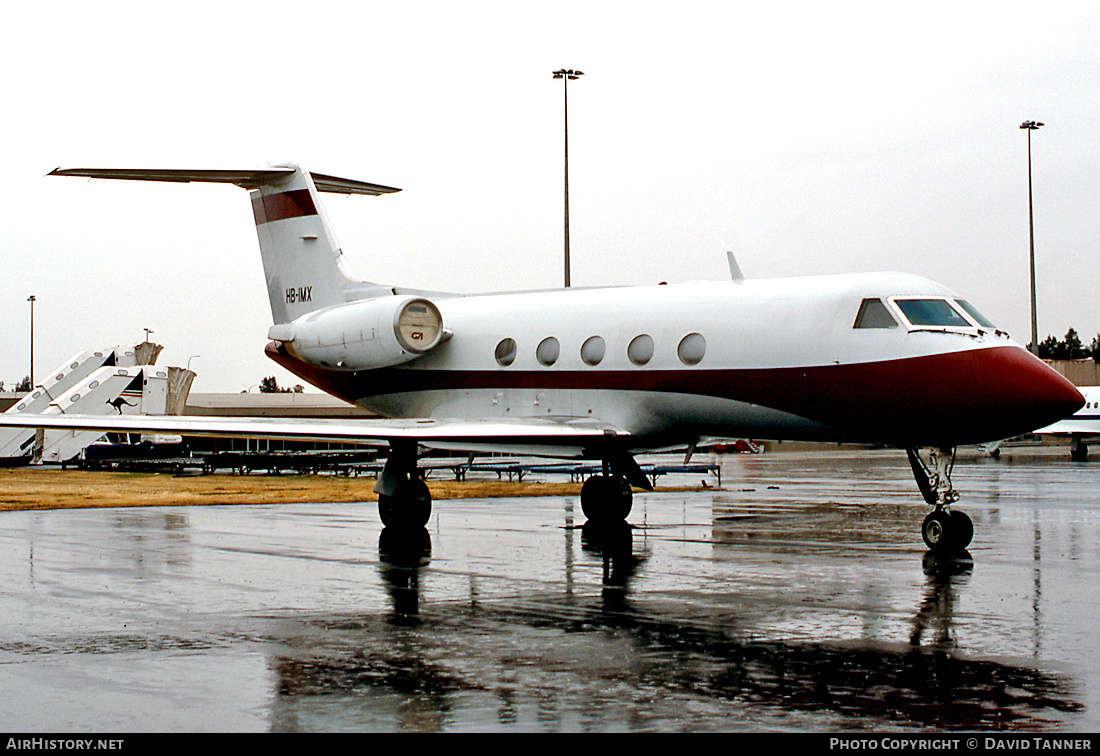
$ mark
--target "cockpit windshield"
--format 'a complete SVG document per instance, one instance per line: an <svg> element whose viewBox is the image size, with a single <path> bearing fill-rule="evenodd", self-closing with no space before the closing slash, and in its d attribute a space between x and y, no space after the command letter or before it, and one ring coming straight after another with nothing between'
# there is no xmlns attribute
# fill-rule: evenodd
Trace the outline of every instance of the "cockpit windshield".
<svg viewBox="0 0 1100 756"><path fill-rule="evenodd" d="M859 329L872 328L896 328L898 323L880 299L873 299L869 298L862 301L853 327Z"/></svg>
<svg viewBox="0 0 1100 756"><path fill-rule="evenodd" d="M993 329L997 328L975 308L968 302L964 300L955 300L957 305L961 307L973 320L983 327Z"/></svg>
<svg viewBox="0 0 1100 756"><path fill-rule="evenodd" d="M973 325L969 322L945 299L895 299L894 302L911 324L918 327L924 326L954 328L973 328Z"/></svg>

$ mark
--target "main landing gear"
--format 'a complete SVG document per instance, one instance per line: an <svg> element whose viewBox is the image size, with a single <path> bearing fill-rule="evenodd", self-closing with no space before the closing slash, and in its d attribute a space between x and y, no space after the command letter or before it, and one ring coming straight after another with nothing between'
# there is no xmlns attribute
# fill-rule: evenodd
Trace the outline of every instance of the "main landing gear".
<svg viewBox="0 0 1100 756"><path fill-rule="evenodd" d="M1089 451L1087 442L1079 434L1072 437L1070 449L1071 453L1071 460L1078 462L1085 462L1088 458Z"/></svg>
<svg viewBox="0 0 1100 756"><path fill-rule="evenodd" d="M602 523L623 522L632 510L632 492L630 484L623 478L615 475L599 474L588 478L582 486L580 497L582 510L587 520Z"/></svg>
<svg viewBox="0 0 1100 756"><path fill-rule="evenodd" d="M972 519L960 510L949 510L949 506L959 499L959 495L954 489L950 479L955 457L955 449L933 447L928 450L928 462L923 458L918 449L906 449L918 486L926 502L935 508L924 520L921 529L923 539L930 550L936 553L944 553L962 551L971 543L974 531Z"/></svg>
<svg viewBox="0 0 1100 756"><path fill-rule="evenodd" d="M598 525L612 525L624 522L632 508L632 486L651 491L653 487L632 456L625 452L609 455L603 462L603 472L587 479L583 485L580 496L582 510L589 522Z"/></svg>
<svg viewBox="0 0 1100 756"><path fill-rule="evenodd" d="M378 495L378 511L384 527L421 528L427 524L431 516L432 500L428 488L417 472L417 444L413 442L402 442L391 445L385 466L374 490Z"/></svg>

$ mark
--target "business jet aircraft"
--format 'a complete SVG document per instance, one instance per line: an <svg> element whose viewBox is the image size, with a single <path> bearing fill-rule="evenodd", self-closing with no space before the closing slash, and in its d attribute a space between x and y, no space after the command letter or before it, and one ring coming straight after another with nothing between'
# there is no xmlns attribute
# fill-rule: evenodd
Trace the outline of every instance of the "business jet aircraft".
<svg viewBox="0 0 1100 756"><path fill-rule="evenodd" d="M955 447L1019 435L1069 415L1084 402L1076 388L986 320L974 307L942 286L917 276L891 273L744 281L731 256L732 281L464 296L351 280L317 193L381 195L398 189L283 166L251 171L57 169L50 175L158 181L231 183L250 191L273 318L266 351L270 358L318 388L391 419L355 421L119 416L0 418L0 424L170 433L385 443L390 450L376 489L383 524L424 526L431 512L431 498L416 469L419 448L490 450L602 461L603 472L585 481L579 498L589 521L620 523L631 511L631 487L652 488L633 457L643 451L692 447L705 438L719 437L887 444L907 450L918 486L932 508L921 531L931 549L964 548L974 530L966 514L949 508L958 498L950 479Z"/></svg>
<svg viewBox="0 0 1100 756"><path fill-rule="evenodd" d="M1083 394L1085 404L1070 416L1033 432L1040 435L1068 436L1071 440L1071 458L1076 461L1086 461L1088 454L1087 439L1100 435L1100 387L1080 387L1079 391Z"/></svg>

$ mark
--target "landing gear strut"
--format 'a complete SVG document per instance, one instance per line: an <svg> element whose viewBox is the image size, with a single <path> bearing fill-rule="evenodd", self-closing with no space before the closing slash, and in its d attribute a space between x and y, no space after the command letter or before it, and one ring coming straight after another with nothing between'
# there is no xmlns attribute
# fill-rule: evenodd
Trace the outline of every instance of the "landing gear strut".
<svg viewBox="0 0 1100 756"><path fill-rule="evenodd" d="M907 453L918 487L927 503L935 508L923 521L921 529L923 539L930 550L939 553L964 550L971 542L973 537L973 522L964 512L957 510L949 511L948 507L959 499L959 494L954 489L950 479L955 457L955 449L934 447L929 450L927 463L921 456L918 449L907 449Z"/></svg>
<svg viewBox="0 0 1100 756"><path fill-rule="evenodd" d="M417 446L415 442L402 442L391 445L385 466L374 490L378 495L378 511L384 527L423 528L430 519L432 504L431 496L427 486L417 473Z"/></svg>

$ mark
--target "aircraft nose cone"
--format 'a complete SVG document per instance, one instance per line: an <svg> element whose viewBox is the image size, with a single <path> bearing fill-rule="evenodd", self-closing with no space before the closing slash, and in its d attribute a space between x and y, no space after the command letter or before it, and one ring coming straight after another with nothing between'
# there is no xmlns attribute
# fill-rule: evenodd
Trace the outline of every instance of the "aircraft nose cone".
<svg viewBox="0 0 1100 756"><path fill-rule="evenodd" d="M949 447L1002 440L1026 434L1069 416L1084 405L1084 397L1069 381L1017 344L1000 344L897 360L842 366L817 374L813 392L804 390L808 371L799 368L783 397L796 396L802 388L801 403L775 404L785 410L838 428L848 435L907 448L925 446ZM759 387L757 403L767 405L769 386Z"/></svg>
<svg viewBox="0 0 1100 756"><path fill-rule="evenodd" d="M990 379L991 389L997 394L996 403L1003 412L1012 416L1005 419L1013 424L1015 431L1012 435L1026 433L1070 416L1084 404L1084 397L1073 384L1042 361L1022 348L1002 351L997 357Z"/></svg>
<svg viewBox="0 0 1100 756"><path fill-rule="evenodd" d="M893 382L906 385L915 392L891 409L901 446L937 445L946 446L982 443L1011 438L1028 433L1069 416L1084 404L1084 398L1073 384L1019 345L1005 345L944 354L916 361L905 376L895 376Z"/></svg>

